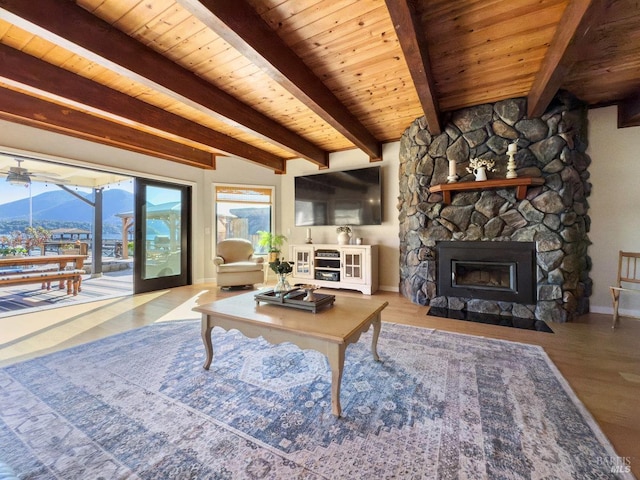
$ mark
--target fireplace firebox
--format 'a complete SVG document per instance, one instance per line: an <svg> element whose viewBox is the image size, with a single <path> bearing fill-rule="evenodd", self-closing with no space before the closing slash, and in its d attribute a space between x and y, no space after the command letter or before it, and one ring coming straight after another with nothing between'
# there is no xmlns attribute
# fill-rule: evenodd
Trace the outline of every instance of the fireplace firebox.
<svg viewBox="0 0 640 480"><path fill-rule="evenodd" d="M438 295L530 304L536 303L535 255L536 249L534 242L503 242L447 241L437 243L438 272L437 276Z"/></svg>

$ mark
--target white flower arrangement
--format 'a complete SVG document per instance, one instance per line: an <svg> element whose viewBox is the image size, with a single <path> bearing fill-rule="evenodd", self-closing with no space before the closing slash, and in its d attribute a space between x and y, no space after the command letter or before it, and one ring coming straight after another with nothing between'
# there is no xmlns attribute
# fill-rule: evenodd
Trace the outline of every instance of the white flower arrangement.
<svg viewBox="0 0 640 480"><path fill-rule="evenodd" d="M495 161L491 159L486 159L472 158L466 170L469 173L474 173L474 169L475 170L484 166L487 171L491 172L495 171Z"/></svg>
<svg viewBox="0 0 640 480"><path fill-rule="evenodd" d="M348 234L349 235L351 235L351 228L348 226L338 226L336 229L336 233L340 233L344 232Z"/></svg>

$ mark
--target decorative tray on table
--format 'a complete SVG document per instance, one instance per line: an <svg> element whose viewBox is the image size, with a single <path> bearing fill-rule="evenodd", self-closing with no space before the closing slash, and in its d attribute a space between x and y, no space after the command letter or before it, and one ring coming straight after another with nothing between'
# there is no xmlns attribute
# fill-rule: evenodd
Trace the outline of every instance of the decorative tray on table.
<svg viewBox="0 0 640 480"><path fill-rule="evenodd" d="M276 293L272 290L266 290L255 295L256 304L263 302L286 307L307 310L316 313L319 308L326 306L332 306L335 300L335 295L312 293L312 300L303 300L309 294L298 287L283 293Z"/></svg>

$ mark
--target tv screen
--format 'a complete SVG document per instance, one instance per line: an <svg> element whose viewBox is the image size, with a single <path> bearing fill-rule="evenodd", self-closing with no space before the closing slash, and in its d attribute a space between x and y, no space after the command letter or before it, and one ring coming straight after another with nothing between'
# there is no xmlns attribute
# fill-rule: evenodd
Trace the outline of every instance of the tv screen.
<svg viewBox="0 0 640 480"><path fill-rule="evenodd" d="M382 205L381 166L342 171L330 172L295 177L295 226L355 225L380 225L382 221Z"/></svg>

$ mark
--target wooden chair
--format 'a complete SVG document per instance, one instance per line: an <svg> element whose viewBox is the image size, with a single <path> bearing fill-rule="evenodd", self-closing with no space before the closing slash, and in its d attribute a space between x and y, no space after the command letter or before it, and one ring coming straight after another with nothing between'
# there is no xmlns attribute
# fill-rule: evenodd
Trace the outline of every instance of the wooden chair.
<svg viewBox="0 0 640 480"><path fill-rule="evenodd" d="M620 293L623 292L640 294L640 253L628 252L619 251L619 257L617 279L616 285L610 287L613 303L613 315L612 328L615 328L618 321L618 312Z"/></svg>

